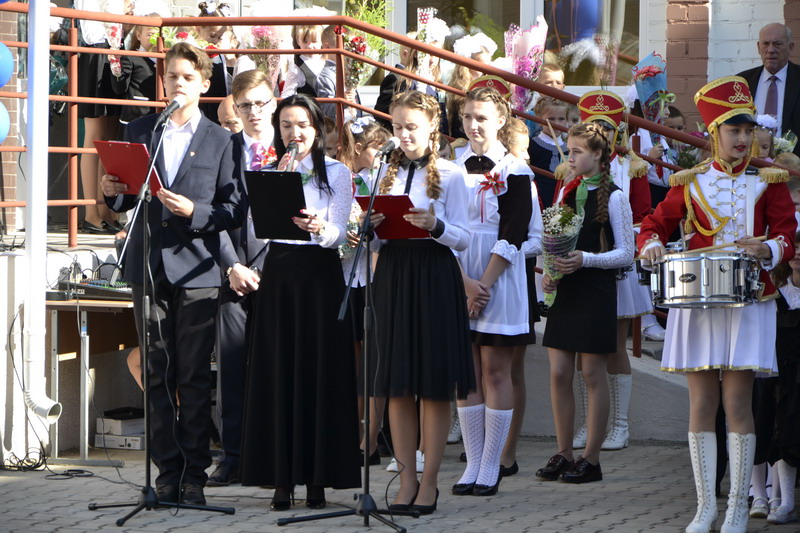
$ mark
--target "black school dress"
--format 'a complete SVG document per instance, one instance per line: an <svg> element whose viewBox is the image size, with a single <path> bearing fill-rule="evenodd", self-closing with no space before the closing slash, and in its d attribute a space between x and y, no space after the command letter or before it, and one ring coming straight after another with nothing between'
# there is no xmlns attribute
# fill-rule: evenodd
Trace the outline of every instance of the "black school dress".
<svg viewBox="0 0 800 533"><path fill-rule="evenodd" d="M779 371L777 393L777 407L775 411L775 428L774 447L769 459L772 464L780 458L792 466L800 467L800 309L791 309L782 295L777 301L778 308L776 345L777 361Z"/></svg>
<svg viewBox="0 0 800 533"><path fill-rule="evenodd" d="M582 268L573 273L566 275L559 281L555 301L548 311L546 328L543 340L543 346L572 352L605 354L616 352L616 323L617 317L616 279L617 269ZM588 197L584 208L585 212L584 223L575 249L595 253L600 251L600 230L605 231L609 249L614 248L614 236L609 219L602 226L593 220L597 211L597 189L588 191ZM575 209L575 196L573 192L566 201L569 206ZM619 189L612 185L610 194Z"/></svg>
<svg viewBox="0 0 800 533"><path fill-rule="evenodd" d="M536 167L554 172L560 161L560 155L555 145L539 139L540 135L530 139L528 153L531 165ZM557 187L557 180L540 174L536 173L534 178L542 204L543 209L550 207L553 203L555 194ZM562 146L565 152L567 148Z"/></svg>

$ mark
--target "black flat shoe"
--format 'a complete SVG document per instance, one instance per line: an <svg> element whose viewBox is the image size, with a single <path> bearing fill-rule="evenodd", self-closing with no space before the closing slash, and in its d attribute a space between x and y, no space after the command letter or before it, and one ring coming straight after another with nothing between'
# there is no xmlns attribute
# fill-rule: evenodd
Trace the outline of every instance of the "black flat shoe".
<svg viewBox="0 0 800 533"><path fill-rule="evenodd" d="M467 461L466 452L462 452L459 457L459 461L462 462L466 463Z"/></svg>
<svg viewBox="0 0 800 533"><path fill-rule="evenodd" d="M498 490L500 483L502 479L502 475L498 472L496 483L492 486L477 484L474 485L473 489L472 494L476 496L491 496L496 494Z"/></svg>
<svg viewBox="0 0 800 533"><path fill-rule="evenodd" d="M381 465L380 455L377 449L369 456L369 461L368 463L370 466L375 465ZM360 448L360 465L363 466L364 464L364 450Z"/></svg>
<svg viewBox="0 0 800 533"><path fill-rule="evenodd" d="M603 480L601 468L599 464L593 465L584 458L580 458L573 466L561 474L560 481L567 483L579 484Z"/></svg>
<svg viewBox="0 0 800 533"><path fill-rule="evenodd" d="M307 485L307 491L306 506L311 509L321 509L326 507L326 500L324 494L324 487L319 486Z"/></svg>
<svg viewBox="0 0 800 533"><path fill-rule="evenodd" d="M560 475L568 469L573 466L573 462L568 460L563 456L558 454L551 457L545 467L537 470L535 474L537 478L546 481L554 481L558 479Z"/></svg>
<svg viewBox="0 0 800 533"><path fill-rule="evenodd" d="M453 485L452 490L452 494L459 496L469 495L473 495L473 489L475 486L475 482L471 483L465 483L457 484Z"/></svg>
<svg viewBox="0 0 800 533"><path fill-rule="evenodd" d="M277 487L270 504L270 509L273 511L285 511L290 509L294 499L294 491L286 487Z"/></svg>
<svg viewBox="0 0 800 533"><path fill-rule="evenodd" d="M436 490L436 496L433 505L418 505L414 503L410 507L410 511L418 511L422 515L430 515L436 510L438 501L439 493L438 487Z"/></svg>
<svg viewBox="0 0 800 533"><path fill-rule="evenodd" d="M503 477L507 477L512 476L518 473L519 469L518 465L515 460L511 467L506 467L502 465L500 467L500 475Z"/></svg>
<svg viewBox="0 0 800 533"><path fill-rule="evenodd" d="M80 229L81 233L94 234L106 234L109 232L101 226L99 226L84 220L82 224Z"/></svg>

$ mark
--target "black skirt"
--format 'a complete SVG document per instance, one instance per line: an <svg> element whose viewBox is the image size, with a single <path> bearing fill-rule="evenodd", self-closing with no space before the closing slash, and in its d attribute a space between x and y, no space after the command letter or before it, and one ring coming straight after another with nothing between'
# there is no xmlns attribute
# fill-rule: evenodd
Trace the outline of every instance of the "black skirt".
<svg viewBox="0 0 800 533"><path fill-rule="evenodd" d="M381 250L375 272L373 293L376 316L376 341L370 351L376 374L376 396L391 397L417 396L436 401L447 401L455 397L465 398L476 386L472 357L466 297L460 271L455 257L450 249L432 240L398 240L387 243Z"/></svg>
<svg viewBox="0 0 800 533"><path fill-rule="evenodd" d="M113 90L111 83L111 72L107 54L81 53L78 59L78 95L82 97L105 98L120 98ZM79 103L78 108L78 118L98 118L104 116L118 116L120 112L120 106L90 103ZM100 44L92 45L90 47L110 49L106 42Z"/></svg>
<svg viewBox="0 0 800 533"><path fill-rule="evenodd" d="M243 485L283 486L309 484L339 489L360 487L360 469L354 357L350 323L337 321L338 308L345 290L340 260L336 251L313 245L294 245L272 242L265 260L259 290L255 293L248 365L241 468Z"/></svg>
<svg viewBox="0 0 800 533"><path fill-rule="evenodd" d="M617 305L616 290L616 270L608 270L592 268L582 268L559 280L555 302L548 310L545 331L542 343L547 347L573 352L603 354L616 353L616 309Z"/></svg>

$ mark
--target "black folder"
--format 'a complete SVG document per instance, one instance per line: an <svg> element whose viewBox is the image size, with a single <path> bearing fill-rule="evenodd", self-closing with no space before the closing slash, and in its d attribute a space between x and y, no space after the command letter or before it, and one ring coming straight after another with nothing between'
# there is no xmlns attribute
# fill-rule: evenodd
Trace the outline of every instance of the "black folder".
<svg viewBox="0 0 800 533"><path fill-rule="evenodd" d="M300 172L262 171L244 171L248 196L256 238L311 241L310 233L301 229L292 221L292 217L302 216L300 210L306 208L306 203L301 176Z"/></svg>

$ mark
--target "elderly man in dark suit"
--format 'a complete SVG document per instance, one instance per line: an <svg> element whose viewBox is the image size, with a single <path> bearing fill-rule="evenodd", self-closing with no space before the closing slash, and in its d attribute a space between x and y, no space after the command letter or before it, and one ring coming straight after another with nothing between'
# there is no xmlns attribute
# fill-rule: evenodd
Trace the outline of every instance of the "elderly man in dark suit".
<svg viewBox="0 0 800 533"><path fill-rule="evenodd" d="M794 48L791 30L783 24L772 23L763 27L759 33L758 50L762 60L762 66L747 70L737 74L747 81L759 114L768 114L776 117L779 125L778 135L785 135L789 130L800 136L800 107L797 102L800 91L800 66L788 60ZM800 142L795 148L795 153L800 155Z"/></svg>
<svg viewBox="0 0 800 533"><path fill-rule="evenodd" d="M150 237L150 249L145 269L142 229L138 223L131 227L129 250L125 264L125 278L132 285L139 335L146 327L151 341L141 350L148 357L149 373L150 450L159 474L156 480L156 491L159 501L204 505L205 470L212 464L209 448L211 375L210 358L215 340L215 323L222 275L220 265L220 232L240 227L244 218L241 202L240 159L235 156L230 133L204 117L198 108L199 96L208 90L211 62L205 53L186 43L177 43L166 55L165 88L169 99L184 96L185 104L175 111L164 127L154 130L158 116L150 115L131 122L126 129L126 140L147 145L164 141L156 159L156 168L164 186L151 201L144 212ZM101 181L106 203L115 211L126 211L135 205L137 191L129 189L114 176L104 175ZM143 283L146 276L149 282L148 292L150 311L146 324L141 323L141 312L144 304Z"/></svg>

